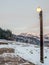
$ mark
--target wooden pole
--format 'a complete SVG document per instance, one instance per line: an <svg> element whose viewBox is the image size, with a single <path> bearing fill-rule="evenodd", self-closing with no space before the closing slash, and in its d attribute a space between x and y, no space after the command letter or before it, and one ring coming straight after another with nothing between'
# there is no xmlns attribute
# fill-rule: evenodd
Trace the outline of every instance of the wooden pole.
<svg viewBox="0 0 49 65"><path fill-rule="evenodd" d="M40 62L43 63L44 63L43 56L43 21L42 12L41 10L39 14L40 20Z"/></svg>

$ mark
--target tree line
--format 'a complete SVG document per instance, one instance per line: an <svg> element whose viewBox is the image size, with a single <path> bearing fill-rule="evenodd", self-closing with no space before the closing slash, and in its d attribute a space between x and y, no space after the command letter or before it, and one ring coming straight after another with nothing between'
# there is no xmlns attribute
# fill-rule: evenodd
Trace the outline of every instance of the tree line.
<svg viewBox="0 0 49 65"><path fill-rule="evenodd" d="M3 39L12 40L13 35L11 31L9 30L5 30L1 28L0 29L0 39Z"/></svg>

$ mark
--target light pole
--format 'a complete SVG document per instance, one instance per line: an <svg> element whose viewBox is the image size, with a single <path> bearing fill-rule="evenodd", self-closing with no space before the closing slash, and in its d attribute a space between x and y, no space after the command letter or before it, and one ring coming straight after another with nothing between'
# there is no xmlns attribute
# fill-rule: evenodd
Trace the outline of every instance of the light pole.
<svg viewBox="0 0 49 65"><path fill-rule="evenodd" d="M43 54L43 17L42 13L43 13L41 8L39 6L37 9L37 12L39 12L40 24L40 62L43 63L44 63Z"/></svg>

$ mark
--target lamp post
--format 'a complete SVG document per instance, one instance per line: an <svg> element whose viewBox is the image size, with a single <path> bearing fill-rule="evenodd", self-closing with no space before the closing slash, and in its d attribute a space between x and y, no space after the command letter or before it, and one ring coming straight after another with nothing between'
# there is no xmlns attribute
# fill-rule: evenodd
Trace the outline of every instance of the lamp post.
<svg viewBox="0 0 49 65"><path fill-rule="evenodd" d="M39 12L40 24L40 62L43 63L44 63L43 54L43 19L42 14L42 10L39 6L37 9L37 12Z"/></svg>

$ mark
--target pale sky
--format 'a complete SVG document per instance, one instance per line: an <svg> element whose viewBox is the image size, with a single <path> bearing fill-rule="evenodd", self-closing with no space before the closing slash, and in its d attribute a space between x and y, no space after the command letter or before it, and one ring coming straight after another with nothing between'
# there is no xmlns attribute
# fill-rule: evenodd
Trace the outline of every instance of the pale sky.
<svg viewBox="0 0 49 65"><path fill-rule="evenodd" d="M34 34L32 33L39 34L39 15L38 14L40 13L37 13L36 8L40 6L42 8L43 12L43 16L44 30L44 34L47 33L49 33L49 0L0 0L0 27L4 29L10 29L13 33L17 34L22 33L27 33L25 32L30 33Z"/></svg>

